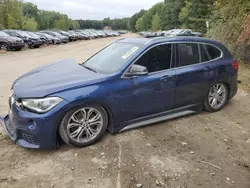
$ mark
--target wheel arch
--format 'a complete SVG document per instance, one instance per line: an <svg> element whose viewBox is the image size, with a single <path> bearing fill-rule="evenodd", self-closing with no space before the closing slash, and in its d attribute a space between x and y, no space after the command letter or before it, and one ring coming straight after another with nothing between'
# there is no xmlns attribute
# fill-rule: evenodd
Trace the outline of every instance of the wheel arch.
<svg viewBox="0 0 250 188"><path fill-rule="evenodd" d="M56 124L55 134L56 136L55 140L58 142L61 137L59 133L59 127L63 119L68 112L73 109L79 107L86 105L98 105L102 107L105 111L107 113L108 119L108 124L107 128L110 133L115 133L114 121L114 117L112 112L109 106L99 101L93 101L89 102L86 102L82 104L78 105L72 106L69 108L61 115Z"/></svg>

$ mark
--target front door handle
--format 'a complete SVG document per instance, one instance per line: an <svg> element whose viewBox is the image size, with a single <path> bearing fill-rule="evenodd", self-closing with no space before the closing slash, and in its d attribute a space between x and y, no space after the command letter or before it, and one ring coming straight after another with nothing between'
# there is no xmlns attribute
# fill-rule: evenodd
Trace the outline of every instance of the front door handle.
<svg viewBox="0 0 250 188"><path fill-rule="evenodd" d="M209 66L205 67L203 70L205 71L209 71L213 69Z"/></svg>
<svg viewBox="0 0 250 188"><path fill-rule="evenodd" d="M166 81L172 76L167 75L169 76L164 76L159 80L163 81Z"/></svg>

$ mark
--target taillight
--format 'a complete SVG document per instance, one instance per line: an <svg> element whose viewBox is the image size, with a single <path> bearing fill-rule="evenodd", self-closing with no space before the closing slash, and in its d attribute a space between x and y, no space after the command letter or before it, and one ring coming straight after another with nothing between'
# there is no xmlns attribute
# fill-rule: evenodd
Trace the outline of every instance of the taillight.
<svg viewBox="0 0 250 188"><path fill-rule="evenodd" d="M237 72L239 69L239 65L237 61L236 60L232 62L232 65Z"/></svg>

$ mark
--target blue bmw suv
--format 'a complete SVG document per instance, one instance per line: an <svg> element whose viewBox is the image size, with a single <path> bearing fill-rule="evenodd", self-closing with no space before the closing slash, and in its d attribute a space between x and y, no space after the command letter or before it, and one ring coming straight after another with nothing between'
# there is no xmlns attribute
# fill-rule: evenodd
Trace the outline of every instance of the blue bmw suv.
<svg viewBox="0 0 250 188"><path fill-rule="evenodd" d="M12 88L12 94L9 100L10 109L8 115L0 119L10 138L21 146L29 148L52 148L58 146L58 141L62 140L69 145L80 147L88 146L100 140L107 131L114 133L186 115L200 112L204 110L214 112L221 110L237 93L237 84L238 64L224 45L214 40L194 37L165 37L153 39L135 38L121 39L109 45L81 64L66 60L43 66L35 69L23 75L14 82Z"/></svg>

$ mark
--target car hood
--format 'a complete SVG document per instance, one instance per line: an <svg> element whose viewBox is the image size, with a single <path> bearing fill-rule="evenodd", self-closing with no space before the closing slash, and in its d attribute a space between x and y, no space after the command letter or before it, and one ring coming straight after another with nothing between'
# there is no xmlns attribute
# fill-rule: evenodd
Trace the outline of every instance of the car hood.
<svg viewBox="0 0 250 188"><path fill-rule="evenodd" d="M20 42L23 40L17 37L8 36L6 37L0 37L0 39L9 40L7 41L14 42L19 42L20 40Z"/></svg>
<svg viewBox="0 0 250 188"><path fill-rule="evenodd" d="M75 88L81 87L93 84L99 82L103 81L108 78L108 75L96 73L89 70L80 65L76 61L69 59L65 60L59 61L58 62L39 67L25 74L17 79L13 84L12 88L14 93L17 98L35 98L44 97L51 94L65 90Z"/></svg>

